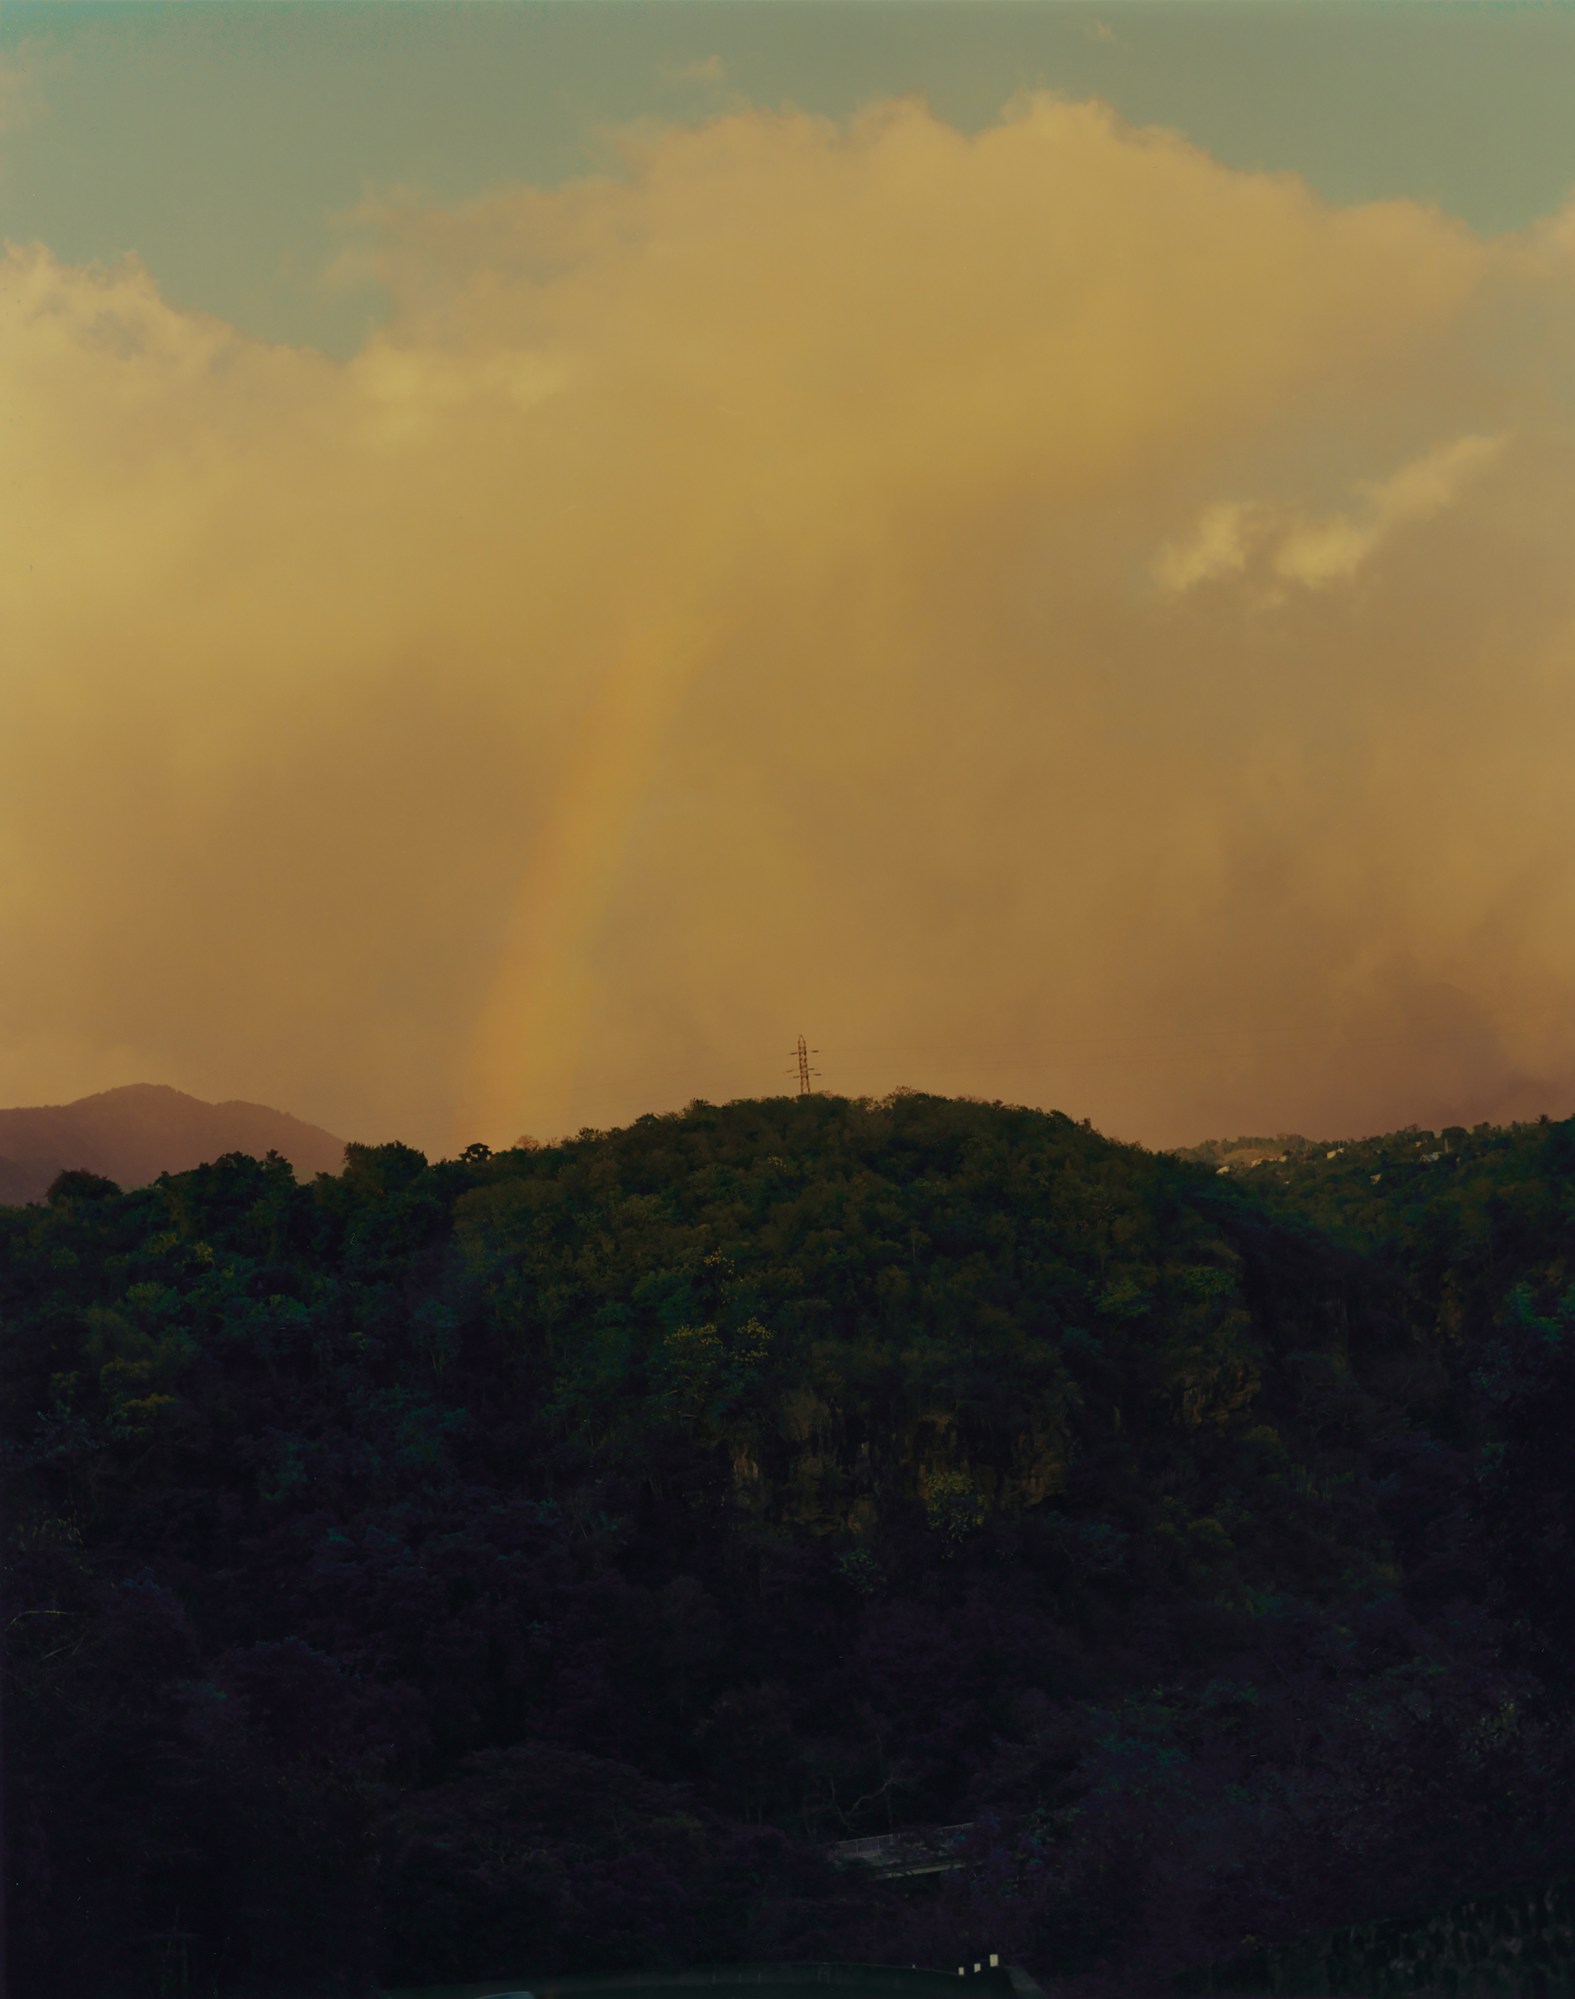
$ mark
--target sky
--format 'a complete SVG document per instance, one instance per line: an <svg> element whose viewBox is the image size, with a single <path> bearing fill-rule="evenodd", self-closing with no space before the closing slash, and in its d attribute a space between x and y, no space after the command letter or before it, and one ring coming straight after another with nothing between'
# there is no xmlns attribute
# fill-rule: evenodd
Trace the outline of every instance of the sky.
<svg viewBox="0 0 1575 1999"><path fill-rule="evenodd" d="M363 1141L398 1137L437 1154L787 1088L801 1031L828 1090L878 1096L898 1085L1050 1106L1149 1146L1290 1129L1321 1137L1575 1110L1575 9L1445 0L811 0L65 4L0 9L0 1103L50 1103L133 1080L267 1102Z"/></svg>

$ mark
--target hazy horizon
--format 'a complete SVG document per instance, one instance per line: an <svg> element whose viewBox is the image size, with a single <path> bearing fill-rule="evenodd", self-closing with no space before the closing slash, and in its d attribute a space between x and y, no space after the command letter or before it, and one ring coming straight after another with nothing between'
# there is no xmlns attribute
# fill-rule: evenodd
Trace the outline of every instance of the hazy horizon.
<svg viewBox="0 0 1575 1999"><path fill-rule="evenodd" d="M1255 1131L1339 1135L1565 1114L1575 1106L1575 851L1565 745L1575 722L1575 128L1575 12L1066 2L997 6L32 6L0 22L0 382L4 382L0 946L0 1103L39 1106L145 1080L439 1153L790 1088L794 1036L806 1034L828 1092L879 1097L897 1085L1046 1106L1155 1147Z"/></svg>

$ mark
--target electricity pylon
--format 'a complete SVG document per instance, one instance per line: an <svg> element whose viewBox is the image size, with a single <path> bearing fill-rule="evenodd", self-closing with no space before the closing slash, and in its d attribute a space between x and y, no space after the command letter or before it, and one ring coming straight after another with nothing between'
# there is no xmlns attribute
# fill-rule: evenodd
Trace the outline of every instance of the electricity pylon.
<svg viewBox="0 0 1575 1999"><path fill-rule="evenodd" d="M799 1095L806 1096L813 1092L812 1078L818 1078L820 1071L811 1067L809 1057L820 1051L807 1047L805 1038L801 1035L797 1038L796 1055L796 1070L787 1073L798 1075Z"/></svg>

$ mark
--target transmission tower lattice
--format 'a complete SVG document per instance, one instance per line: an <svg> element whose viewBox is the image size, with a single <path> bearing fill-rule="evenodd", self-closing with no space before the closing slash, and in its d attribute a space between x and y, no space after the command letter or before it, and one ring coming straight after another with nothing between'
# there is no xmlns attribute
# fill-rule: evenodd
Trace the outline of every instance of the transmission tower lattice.
<svg viewBox="0 0 1575 1999"><path fill-rule="evenodd" d="M811 1067L809 1057L820 1051L808 1047L804 1037L799 1035L796 1048L796 1070L787 1073L797 1075L800 1096L806 1096L812 1093L813 1086L812 1079L820 1076L820 1070Z"/></svg>

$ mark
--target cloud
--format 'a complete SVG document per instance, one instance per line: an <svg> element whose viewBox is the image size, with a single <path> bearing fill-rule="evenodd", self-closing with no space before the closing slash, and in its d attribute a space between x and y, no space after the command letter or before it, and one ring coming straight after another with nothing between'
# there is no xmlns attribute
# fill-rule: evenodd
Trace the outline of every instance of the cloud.
<svg viewBox="0 0 1575 1999"><path fill-rule="evenodd" d="M723 58L717 52L685 64L668 66L663 70L668 80L720 84L726 80L726 66Z"/></svg>
<svg viewBox="0 0 1575 1999"><path fill-rule="evenodd" d="M0 521L6 723L0 743L0 1101L50 1100L137 1077L274 1102L353 1136L503 1142L687 1100L773 1090L800 1028L818 1044L827 1087L877 1091L899 1081L1054 1104L1151 1143L1237 1128L1337 1131L1560 1105L1575 1079L1562 1028L1575 975L1575 898L1563 749L1574 723L1569 222L1495 242L1410 203L1329 206L1292 177L1233 173L1172 134L1128 128L1101 106L1036 97L973 138L907 101L838 124L754 110L629 138L617 173L445 207L389 193L362 211L357 255L390 297L389 319L348 363L260 342L170 304L139 265L83 269L13 246L0 273L0 391L10 412Z"/></svg>
<svg viewBox="0 0 1575 1999"><path fill-rule="evenodd" d="M1261 531L1251 503L1223 501L1205 507L1189 537L1163 547L1154 564L1155 579L1164 590L1180 593L1204 581L1239 572L1245 567L1251 545Z"/></svg>
<svg viewBox="0 0 1575 1999"><path fill-rule="evenodd" d="M1505 449L1507 434L1488 436L1467 435L1436 447L1407 463L1384 481L1359 483L1357 507L1319 519L1251 502L1221 501L1205 507L1189 536L1164 544L1153 564L1154 578L1164 592L1181 593L1201 583L1244 572L1254 551L1269 546L1268 565L1274 575L1313 589L1354 576L1400 528L1433 518L1455 504L1469 483ZM1264 601L1284 602L1282 595Z"/></svg>
<svg viewBox="0 0 1575 1999"><path fill-rule="evenodd" d="M1313 588L1354 575L1399 527L1429 519L1455 504L1467 483L1504 449L1506 436L1467 436L1442 445L1409 463L1386 480L1365 487L1364 503L1358 511L1296 525L1283 536L1273 556L1277 574Z"/></svg>

